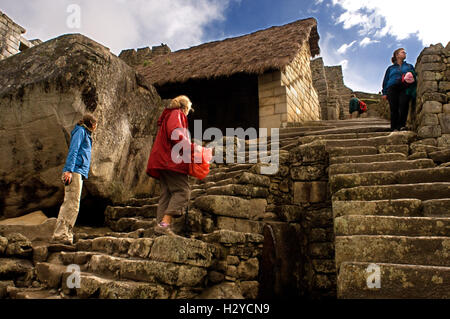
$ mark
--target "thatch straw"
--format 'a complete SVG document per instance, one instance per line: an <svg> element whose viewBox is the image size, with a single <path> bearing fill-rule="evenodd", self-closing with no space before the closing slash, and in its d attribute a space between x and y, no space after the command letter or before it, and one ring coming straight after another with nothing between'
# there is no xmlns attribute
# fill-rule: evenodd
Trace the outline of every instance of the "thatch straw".
<svg viewBox="0 0 450 319"><path fill-rule="evenodd" d="M164 55L153 57L148 65L138 67L138 71L152 84L161 86L167 83L182 83L190 79L207 79L240 73L261 74L269 70L281 69L291 62L305 44L309 44L312 57L319 54L320 50L318 45L319 37L317 30L317 21L313 18L303 19L281 26L277 26L262 30L243 36L207 43L187 49L181 50Z"/></svg>

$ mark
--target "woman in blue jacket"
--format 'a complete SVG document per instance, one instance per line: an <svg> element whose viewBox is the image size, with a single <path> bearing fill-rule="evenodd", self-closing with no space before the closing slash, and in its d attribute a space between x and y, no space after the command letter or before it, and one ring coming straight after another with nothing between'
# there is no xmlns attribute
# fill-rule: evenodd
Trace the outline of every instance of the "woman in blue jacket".
<svg viewBox="0 0 450 319"><path fill-rule="evenodd" d="M91 134L97 129L97 120L90 114L86 114L77 124L71 133L71 141L65 165L63 169L63 174L62 179L65 185L65 194L64 201L60 209L56 225L52 239L53 243L73 244L73 232L72 230L78 215L83 179L87 179L90 166L91 157L92 141Z"/></svg>
<svg viewBox="0 0 450 319"><path fill-rule="evenodd" d="M383 82L383 98L389 100L391 119L391 130L395 131L406 130L406 123L408 115L409 105L412 96L407 93L411 91L410 87L416 85L414 67L410 64L405 62L406 56L406 51L402 48L395 50L391 59L393 64L387 68ZM404 81L404 77L410 71L414 77L414 83L410 84Z"/></svg>

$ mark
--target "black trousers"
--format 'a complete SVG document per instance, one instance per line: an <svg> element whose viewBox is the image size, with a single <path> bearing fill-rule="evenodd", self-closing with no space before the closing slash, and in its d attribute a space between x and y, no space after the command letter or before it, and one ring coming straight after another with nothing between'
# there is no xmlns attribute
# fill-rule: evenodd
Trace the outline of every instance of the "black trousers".
<svg viewBox="0 0 450 319"><path fill-rule="evenodd" d="M406 87L401 84L391 85L387 90L387 96L389 103L390 107L391 123L391 129L393 130L395 129L400 130L400 128L405 126L407 120L409 108L409 104L410 98L406 93Z"/></svg>

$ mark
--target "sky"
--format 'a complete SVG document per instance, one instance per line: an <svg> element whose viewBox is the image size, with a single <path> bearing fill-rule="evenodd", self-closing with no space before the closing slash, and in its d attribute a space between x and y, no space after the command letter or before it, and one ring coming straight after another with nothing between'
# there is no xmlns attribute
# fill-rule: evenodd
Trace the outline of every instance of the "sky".
<svg viewBox="0 0 450 319"><path fill-rule="evenodd" d="M446 46L450 39L449 0L315 0L123 0L0 0L0 10L27 30L25 37L30 40L38 38L44 41L69 33L81 33L106 46L117 56L123 49L149 47L165 43L174 51L209 42L237 36L311 17L317 20L320 39L321 56L327 66L342 65L345 85L353 90L374 93L380 92L385 69L391 64L390 59L394 50L403 46L407 53L406 61L414 65L421 51L429 45L440 43Z"/></svg>

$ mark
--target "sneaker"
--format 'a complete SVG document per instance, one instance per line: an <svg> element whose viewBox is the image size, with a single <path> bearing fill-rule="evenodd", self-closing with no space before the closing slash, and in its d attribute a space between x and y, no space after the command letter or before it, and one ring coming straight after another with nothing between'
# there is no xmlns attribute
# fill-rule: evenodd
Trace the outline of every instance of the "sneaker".
<svg viewBox="0 0 450 319"><path fill-rule="evenodd" d="M161 234L164 235L172 236L176 236L176 235L172 230L170 224L165 223L161 222L154 228L155 233Z"/></svg>

